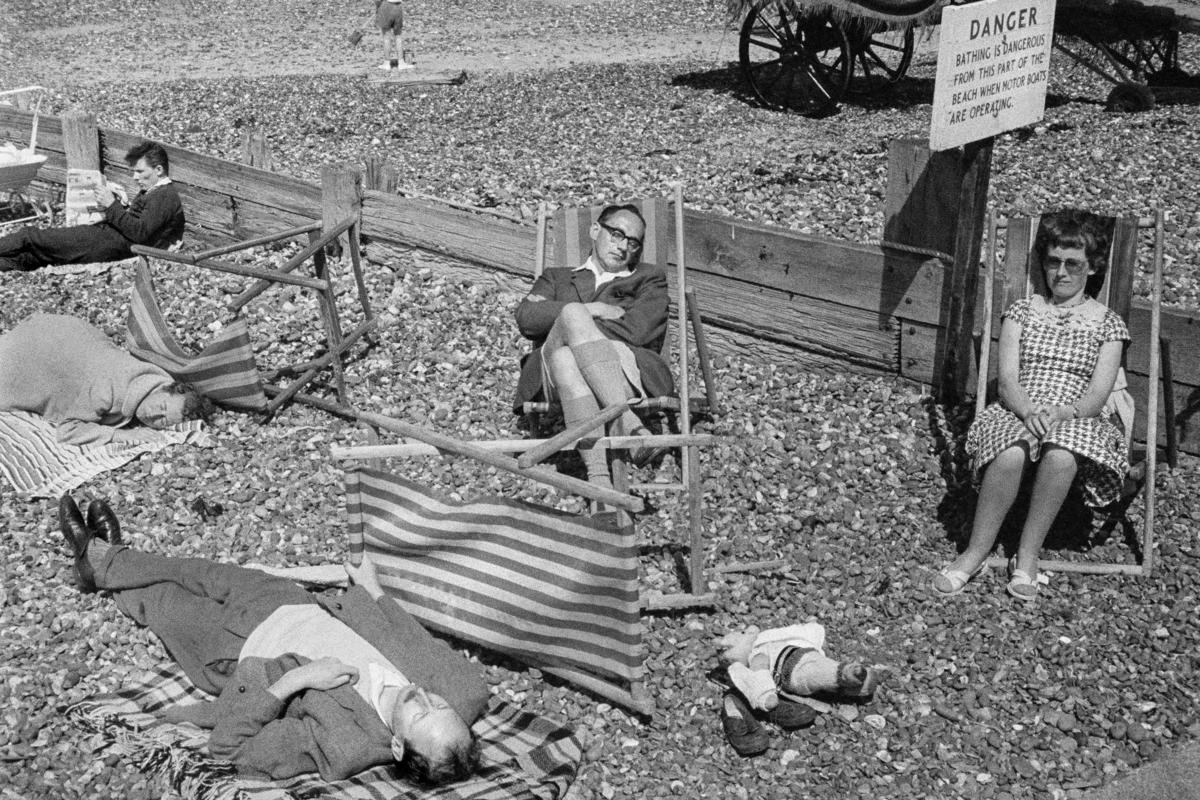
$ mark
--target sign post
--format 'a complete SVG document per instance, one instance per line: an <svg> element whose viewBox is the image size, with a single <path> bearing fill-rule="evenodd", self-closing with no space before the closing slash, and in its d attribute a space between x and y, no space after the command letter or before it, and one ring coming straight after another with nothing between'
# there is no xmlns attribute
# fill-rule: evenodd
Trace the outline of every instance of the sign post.
<svg viewBox="0 0 1200 800"><path fill-rule="evenodd" d="M1055 0L986 0L947 7L943 10L930 134L930 150L945 150L1037 122L1043 119L1053 37Z"/></svg>

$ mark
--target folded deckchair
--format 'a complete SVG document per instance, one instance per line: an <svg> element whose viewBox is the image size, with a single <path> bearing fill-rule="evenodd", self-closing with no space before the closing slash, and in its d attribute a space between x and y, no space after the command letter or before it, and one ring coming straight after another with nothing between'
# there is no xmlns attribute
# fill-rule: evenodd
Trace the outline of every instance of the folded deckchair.
<svg viewBox="0 0 1200 800"><path fill-rule="evenodd" d="M144 258L139 260L136 268L134 285L127 322L127 347L134 356L160 366L177 380L193 384L200 392L221 405L259 411L266 409L267 399L258 373L246 320L238 318L226 324L199 354L188 353L177 343L167 326L154 286L149 267Z"/></svg>
<svg viewBox="0 0 1200 800"><path fill-rule="evenodd" d="M483 497L456 502L394 474L355 466L345 472L351 555L367 551L376 565L383 587L426 627L510 656L647 714L654 706L644 693L636 540L631 526L613 530L600 521L502 497Z"/></svg>
<svg viewBox="0 0 1200 800"><path fill-rule="evenodd" d="M139 443L113 443L82 446L57 442L54 426L38 415L22 411L0 411L0 472L23 498L56 497L81 485L101 473L121 466L144 453L153 453L172 445L185 443L208 445L209 437L199 420L188 421L170 429L159 431L155 441Z"/></svg>
<svg viewBox="0 0 1200 800"><path fill-rule="evenodd" d="M194 686L174 663L166 663L134 679L116 693L93 696L66 709L68 720L100 739L99 750L122 757L147 774L161 777L174 795L189 800L299 800L316 797L339 800L554 800L563 796L577 774L582 756L581 743L573 730L547 718L521 710L497 697L492 699L484 716L471 727L480 742L481 770L471 779L430 790L405 780L391 767L379 766L343 781L325 782L315 773L277 782L238 779L231 764L210 759L203 750L209 734L194 725L168 723L160 719L165 708L212 699Z"/></svg>

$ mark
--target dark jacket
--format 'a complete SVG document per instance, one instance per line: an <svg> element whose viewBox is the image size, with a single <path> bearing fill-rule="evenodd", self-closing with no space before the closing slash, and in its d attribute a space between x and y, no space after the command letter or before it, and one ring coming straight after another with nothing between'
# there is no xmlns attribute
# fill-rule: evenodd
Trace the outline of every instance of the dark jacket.
<svg viewBox="0 0 1200 800"><path fill-rule="evenodd" d="M595 291L595 278L591 271L560 268L546 270L535 282L529 294L518 306L514 315L521 334L535 343L535 349L522 358L520 376L514 401L514 411L521 414L523 402L536 399L542 395L540 348L563 307L568 303L604 302L622 308L625 312L621 318L613 320L596 319L597 326L609 339L629 345L635 356L644 388L650 396L671 395L675 389L669 368L659 353L666 333L669 313L668 281L660 267L641 264L630 277L618 278Z"/></svg>
<svg viewBox="0 0 1200 800"><path fill-rule="evenodd" d="M281 675L306 661L296 656L287 655L271 660L252 658L242 660L215 703L180 707L169 716L174 721L189 721L213 729L208 746L212 756L235 763L241 775L279 779L317 770L325 780L340 780L375 765L393 762L390 748L391 734L378 715L349 685L328 691L309 689L282 701L266 690ZM342 596L316 596L317 603L376 647L409 681L443 697L469 726L482 715L490 696L479 669L432 635L389 597L376 602L360 587L354 587ZM248 630L232 631L246 637L262 615L246 614Z"/></svg>
<svg viewBox="0 0 1200 800"><path fill-rule="evenodd" d="M173 182L137 194L126 209L120 202L114 202L106 209L104 221L98 224L110 226L130 243L165 249L184 236L185 219L179 194Z"/></svg>

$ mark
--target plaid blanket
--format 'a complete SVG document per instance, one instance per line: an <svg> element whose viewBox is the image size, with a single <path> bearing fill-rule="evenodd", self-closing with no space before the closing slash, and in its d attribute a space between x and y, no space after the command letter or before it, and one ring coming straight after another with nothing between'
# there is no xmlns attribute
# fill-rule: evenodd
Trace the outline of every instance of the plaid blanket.
<svg viewBox="0 0 1200 800"><path fill-rule="evenodd" d="M551 800L562 797L576 776L582 757L581 743L572 729L493 697L486 714L471 728L480 741L482 769L470 780L430 790L405 781L392 767L379 766L344 781L324 782L316 773L279 782L252 781L237 778L231 764L212 760L202 751L208 733L192 725L168 724L154 716L168 706L212 699L196 688L175 664L169 662L137 678L118 693L94 696L67 708L67 719L104 742L99 748L124 757L145 773L161 777L170 789L187 800L305 800L312 797L345 800Z"/></svg>
<svg viewBox="0 0 1200 800"><path fill-rule="evenodd" d="M54 427L38 415L22 411L0 411L0 472L24 499L55 497L72 490L102 473L119 467L144 453L153 453L175 444L210 445L211 438L199 420L189 421L160 432L155 441L135 444L110 444L82 446L61 443L56 440Z"/></svg>

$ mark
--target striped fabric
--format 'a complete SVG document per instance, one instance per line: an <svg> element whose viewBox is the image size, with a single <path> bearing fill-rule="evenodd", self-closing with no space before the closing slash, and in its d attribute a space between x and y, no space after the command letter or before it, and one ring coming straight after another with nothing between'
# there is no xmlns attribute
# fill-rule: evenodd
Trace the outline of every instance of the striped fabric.
<svg viewBox="0 0 1200 800"><path fill-rule="evenodd" d="M267 399L258 375L247 323L239 317L217 333L213 341L198 354L189 354L177 343L167 327L154 287L148 264L142 258L137 265L134 288L127 320L127 347L133 355L157 365L179 380L193 384L202 394L225 406L262 411L267 406Z"/></svg>
<svg viewBox="0 0 1200 800"><path fill-rule="evenodd" d="M587 259L592 247L590 232L592 223L597 221L604 206L571 206L558 209L550 224L553 266L572 268L579 266ZM668 265L668 250L670 214L668 202L664 197L631 201L641 212L646 222L646 228L641 256L642 263L658 265L665 269Z"/></svg>
<svg viewBox="0 0 1200 800"><path fill-rule="evenodd" d="M357 468L346 471L351 553L368 552L376 563L382 584L410 613L428 627L512 656L534 666L566 666L611 682L640 680L642 673L636 543L631 529L619 533L603 528L590 519L508 499L488 497L465 502L452 502L407 480L376 470Z"/></svg>
<svg viewBox="0 0 1200 800"><path fill-rule="evenodd" d="M231 764L210 759L201 751L208 735L192 725L166 723L160 718L164 708L212 699L195 687L174 663L166 663L129 681L118 693L92 696L66 710L69 721L95 737L100 749L119 756L149 775L162 776L172 796L192 800L303 800L310 797L337 800L553 800L562 797L576 777L582 757L582 745L574 730L493 697L484 716L471 727L480 744L480 770L472 779L432 789L418 787L398 777L394 769L382 765L345 780L326 783L315 773L277 782L237 779Z"/></svg>
<svg viewBox="0 0 1200 800"><path fill-rule="evenodd" d="M192 420L168 430L158 431L159 437L154 442L131 444L111 444L83 446L64 444L56 440L54 427L40 416L22 411L0 411L0 471L22 498L55 497L72 490L102 473L119 467L144 453L153 453L175 444L189 443L207 446L209 438L200 420Z"/></svg>

